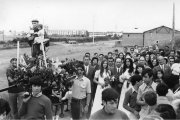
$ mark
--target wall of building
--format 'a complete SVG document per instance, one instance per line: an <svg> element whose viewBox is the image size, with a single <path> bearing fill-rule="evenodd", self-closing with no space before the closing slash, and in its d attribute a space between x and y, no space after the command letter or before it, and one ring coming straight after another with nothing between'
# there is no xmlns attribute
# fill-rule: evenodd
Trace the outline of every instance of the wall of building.
<svg viewBox="0 0 180 120"><path fill-rule="evenodd" d="M149 31L144 33L144 45L147 46L152 45L156 43L157 40L159 44L165 44L170 42L172 38L172 30L166 31L165 30L165 29L160 30L162 31L152 30L154 31ZM180 32L176 32L175 36L180 36Z"/></svg>
<svg viewBox="0 0 180 120"><path fill-rule="evenodd" d="M141 33L123 33L122 42L122 46L135 46L133 45L143 46L143 34Z"/></svg>

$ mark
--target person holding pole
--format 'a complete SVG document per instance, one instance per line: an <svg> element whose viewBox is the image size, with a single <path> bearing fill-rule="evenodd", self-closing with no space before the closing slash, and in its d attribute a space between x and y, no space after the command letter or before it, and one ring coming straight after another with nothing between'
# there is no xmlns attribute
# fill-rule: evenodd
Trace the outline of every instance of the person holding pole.
<svg viewBox="0 0 180 120"><path fill-rule="evenodd" d="M11 109L11 115L13 119L19 119L18 111L18 107L22 104L22 97L24 93L23 91L24 91L22 87L18 86L19 87L14 87L8 90L9 96L9 101ZM17 62L17 58L12 58L10 61L10 65L7 69L6 74L9 86L11 86L15 85L17 80L19 79L17 78L16 78Z"/></svg>

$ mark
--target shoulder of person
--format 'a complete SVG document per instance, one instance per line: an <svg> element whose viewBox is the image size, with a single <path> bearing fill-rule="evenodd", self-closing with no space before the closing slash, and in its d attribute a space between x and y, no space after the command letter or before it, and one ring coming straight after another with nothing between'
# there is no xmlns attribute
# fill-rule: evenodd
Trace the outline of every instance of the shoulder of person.
<svg viewBox="0 0 180 120"><path fill-rule="evenodd" d="M126 113L120 110L117 110L117 114L124 120L128 120L129 118Z"/></svg>
<svg viewBox="0 0 180 120"><path fill-rule="evenodd" d="M95 120L102 119L101 116L103 114L103 110L101 109L99 110L93 114L91 115L90 120Z"/></svg>
<svg viewBox="0 0 180 120"><path fill-rule="evenodd" d="M42 97L43 101L47 102L51 102L51 101L46 95L42 94L41 99Z"/></svg>

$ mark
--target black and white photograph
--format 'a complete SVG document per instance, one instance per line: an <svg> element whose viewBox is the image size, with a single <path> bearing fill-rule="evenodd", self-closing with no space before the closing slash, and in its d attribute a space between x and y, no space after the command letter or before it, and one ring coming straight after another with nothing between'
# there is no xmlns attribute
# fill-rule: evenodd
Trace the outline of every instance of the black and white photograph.
<svg viewBox="0 0 180 120"><path fill-rule="evenodd" d="M180 120L180 0L0 0L0 98L0 120L97 120Z"/></svg>

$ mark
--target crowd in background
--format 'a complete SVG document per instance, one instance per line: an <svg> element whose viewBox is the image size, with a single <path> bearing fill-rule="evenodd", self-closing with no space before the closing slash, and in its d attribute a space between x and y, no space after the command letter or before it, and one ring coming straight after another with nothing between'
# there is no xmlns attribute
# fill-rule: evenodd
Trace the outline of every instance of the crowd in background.
<svg viewBox="0 0 180 120"><path fill-rule="evenodd" d="M72 119L78 119L82 118L91 119L98 119L99 115L96 114L97 111L106 107L109 108L104 104L102 104L100 96L105 89L112 88L117 92L118 96L114 109L118 109L122 89L126 89L125 98L124 97L123 107L128 111L134 115L136 119L145 119L155 118L164 120L169 119L180 119L180 87L179 83L180 63L180 51L176 50L172 50L167 46L162 49L155 48L151 46L147 47L139 47L138 45L129 48L124 46L123 51L117 49L109 52L107 54L97 53L90 54L89 52L85 53L82 62L83 64L77 66L77 70L72 74L76 77L71 79L72 82L67 83L64 88L58 89L55 87L50 90L51 95L43 95L47 92L42 92L42 84L39 77L35 76L30 81L32 89L32 96L24 99L24 91L22 88L18 87L8 90L9 96L9 100L8 102L0 98L0 111L1 117L4 117L11 113L11 118L16 119L24 118L27 119L52 119L55 115L55 119L64 118L64 106L66 106L66 111L70 110ZM61 62L52 61L52 68L57 75L68 72L62 66L67 63L73 61L67 59ZM17 59L11 59L11 64L6 73L8 82L10 86L13 85L14 79L12 70L16 67ZM105 110L107 116L110 111ZM111 109L113 106L109 106Z"/></svg>

